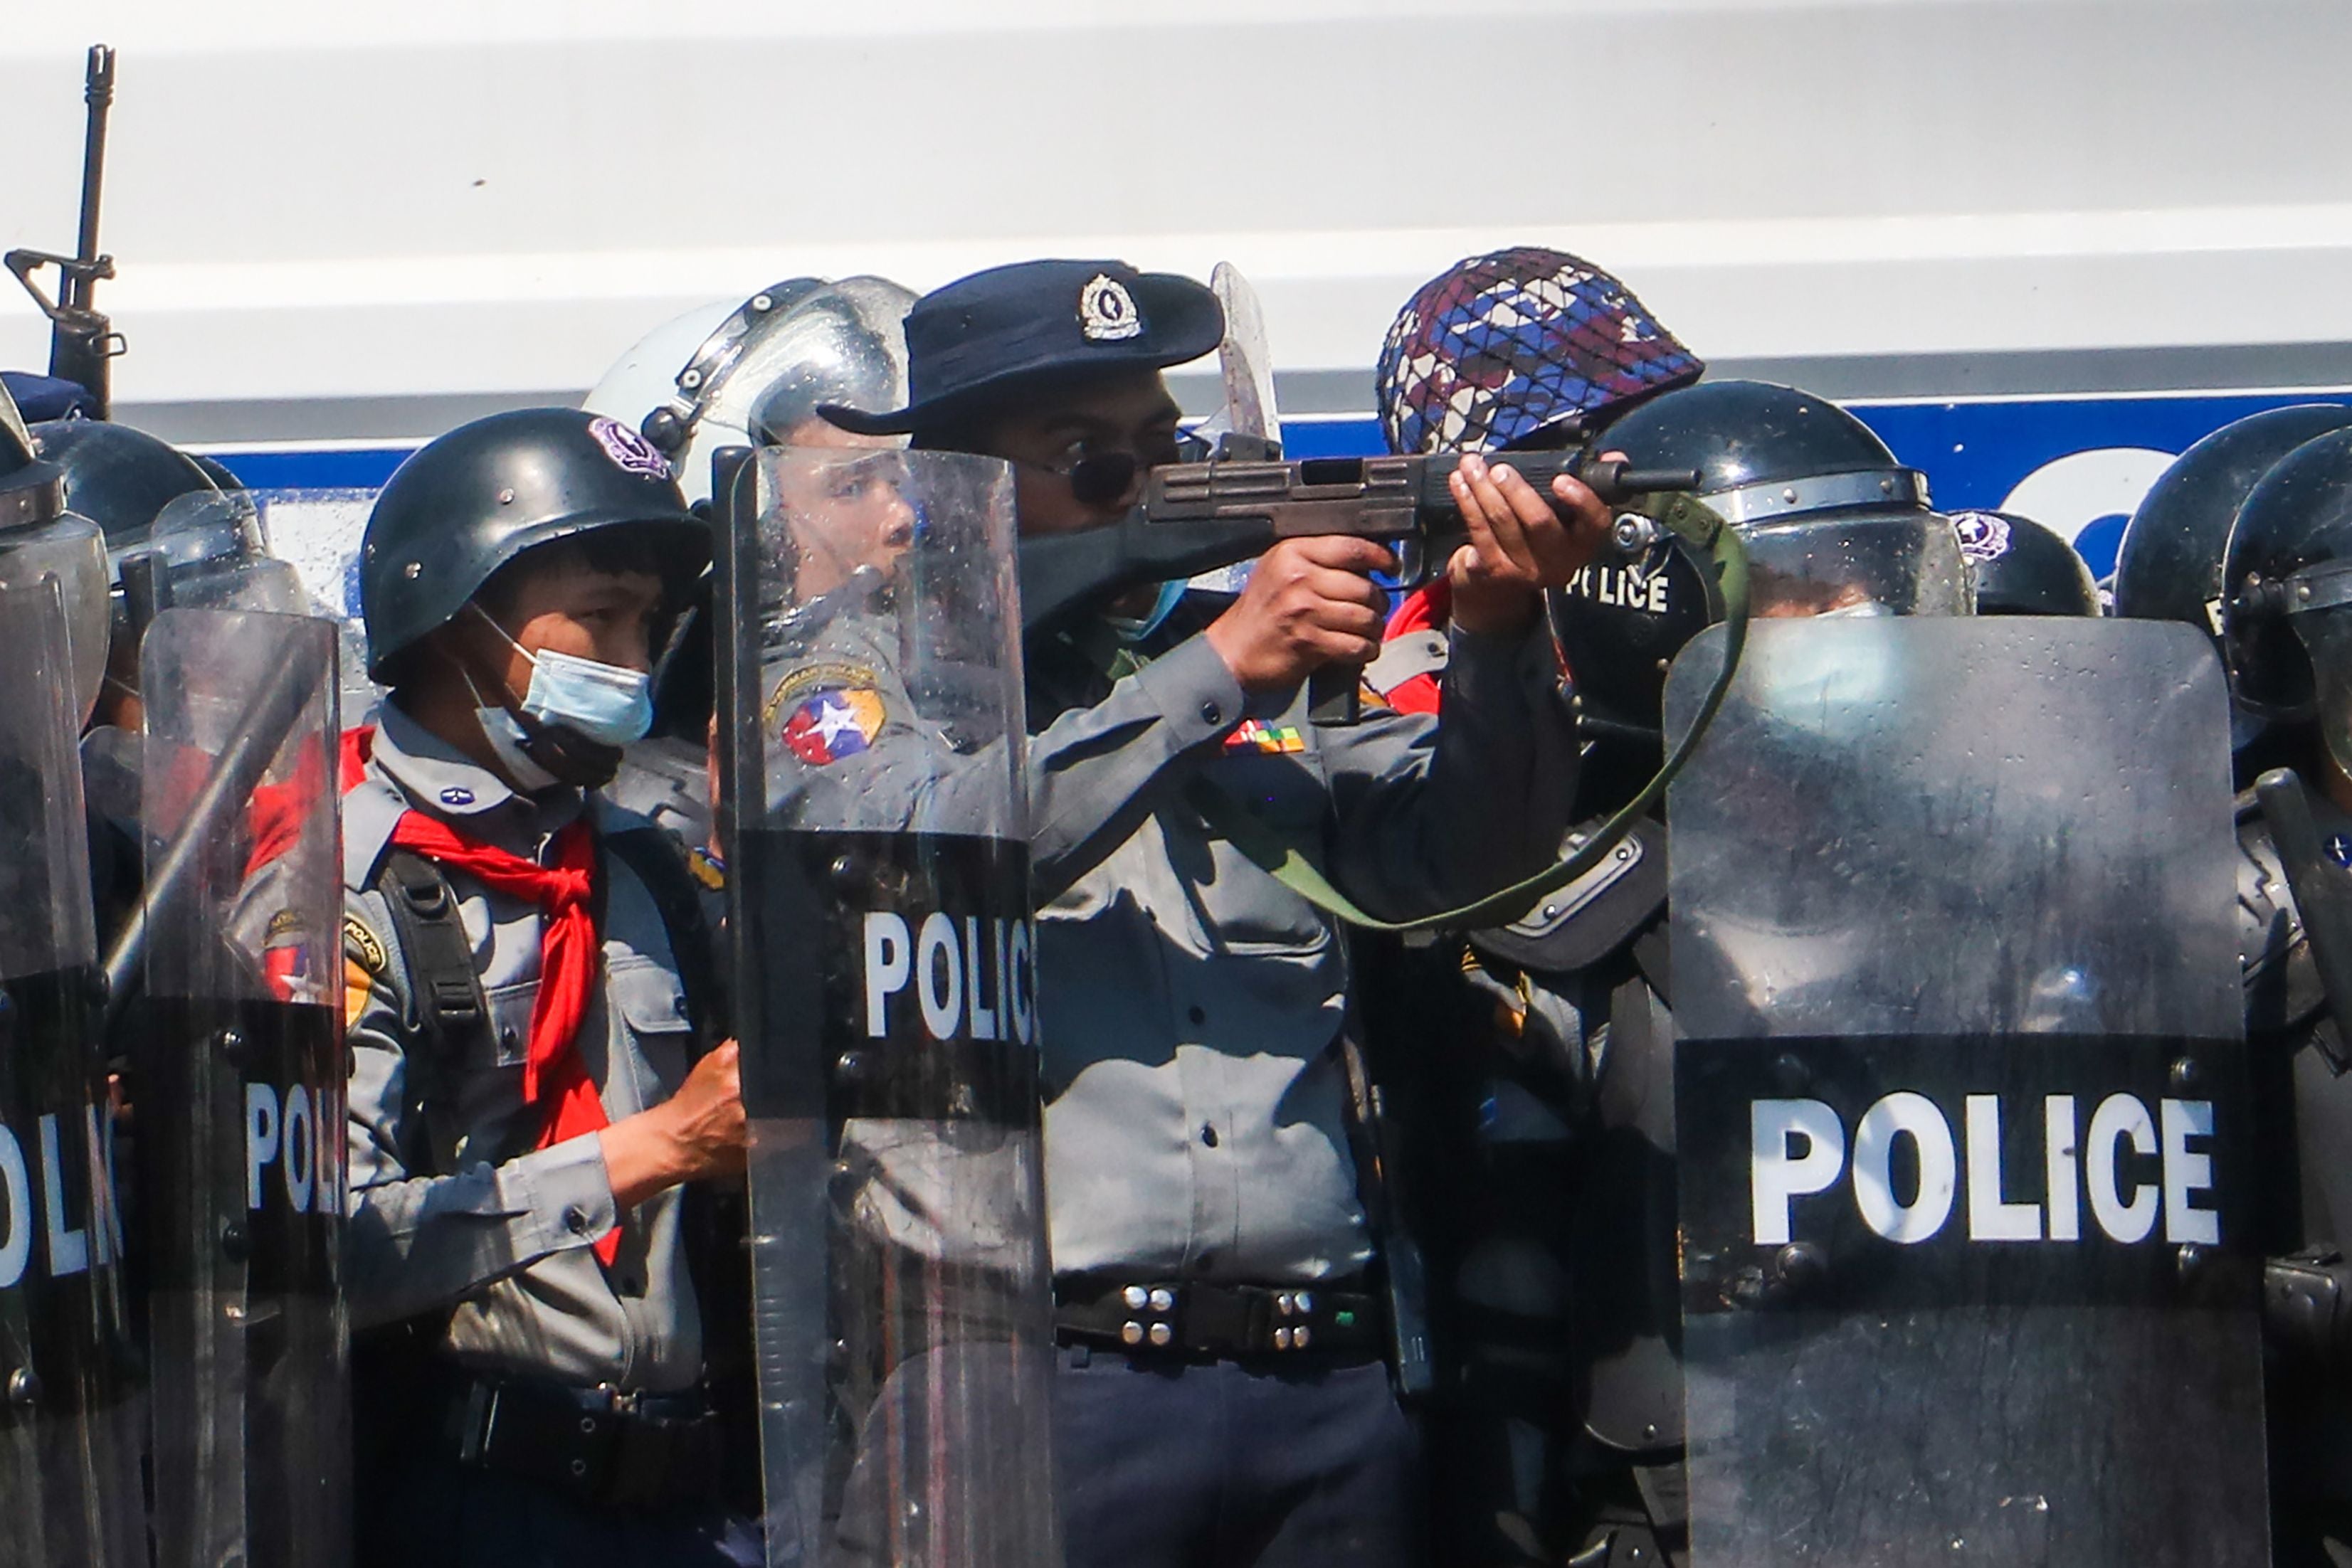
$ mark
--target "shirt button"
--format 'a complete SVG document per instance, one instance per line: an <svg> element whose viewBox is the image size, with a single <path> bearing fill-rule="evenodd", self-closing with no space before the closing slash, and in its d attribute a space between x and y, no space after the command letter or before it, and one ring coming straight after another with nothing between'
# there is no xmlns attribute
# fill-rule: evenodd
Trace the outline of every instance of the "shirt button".
<svg viewBox="0 0 2352 1568"><path fill-rule="evenodd" d="M1205 1010L1197 1004L1187 1009L1187 1018L1191 1023L1197 1026L1205 1023Z"/></svg>
<svg viewBox="0 0 2352 1568"><path fill-rule="evenodd" d="M1204 703L1200 710L1203 721L1211 725L1217 725L1223 722L1222 708L1213 701Z"/></svg>
<svg viewBox="0 0 2352 1568"><path fill-rule="evenodd" d="M1217 1147L1220 1142L1219 1135L1213 1124L1203 1124L1200 1135L1203 1145L1210 1148Z"/></svg>
<svg viewBox="0 0 2352 1568"><path fill-rule="evenodd" d="M575 1204L566 1208L563 1217L563 1224L574 1235L584 1236L589 1232L590 1219L585 1210Z"/></svg>

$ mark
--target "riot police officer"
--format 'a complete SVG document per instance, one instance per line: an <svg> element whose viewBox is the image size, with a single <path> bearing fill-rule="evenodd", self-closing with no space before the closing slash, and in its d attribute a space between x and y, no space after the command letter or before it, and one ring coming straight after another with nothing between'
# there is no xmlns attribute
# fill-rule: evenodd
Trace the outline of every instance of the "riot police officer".
<svg viewBox="0 0 2352 1568"><path fill-rule="evenodd" d="M2347 947L2341 910L2352 863L2352 653L2344 586L2352 559L2352 429L2334 427L2294 447L2249 486L2231 531L2219 591L2223 644L2237 707L2267 728L2265 749L2300 777L2271 774L2240 800L2242 956L2259 1110L2264 1113L2265 1327L2273 1353L2267 1400L2278 1561L2293 1564L2342 1563L2352 1552L2352 1267L2345 1261L2352 1215L2343 1155L2352 1120L2344 1026Z"/></svg>
<svg viewBox="0 0 2352 1568"><path fill-rule="evenodd" d="M1435 1386L1422 1408L1435 1539L1443 1561L1473 1564L1557 1562L1568 1501L1558 1469L1570 1398L1565 1261L1576 1092L1518 1017L1522 996L1465 959L1460 937L1357 936L1367 978L1363 1011L1370 1064L1396 1113L1400 1201L1426 1255ZM1522 246L1467 258L1423 286L1398 313L1380 357L1377 377L1385 436L1392 452L1508 452L1556 445L1571 428L1601 428L1647 398L1697 381L1705 368L1620 280L1585 260L1556 250ZM1441 579L1411 593L1390 620L1381 656L1365 670L1365 686L1399 711L1438 714L1447 653L1448 585Z"/></svg>
<svg viewBox="0 0 2352 1568"><path fill-rule="evenodd" d="M2114 612L2122 617L2174 620L2196 626L2220 646L2224 558L2238 513L2253 486L2273 465L2305 441L2352 423L2352 406L2315 402L2269 410L2238 420L2195 443L2163 471L2136 510L2120 541L2113 581ZM2273 760L2262 744L2263 723L2241 707L2232 706L2233 743L2239 751L2238 781L2243 787Z"/></svg>
<svg viewBox="0 0 2352 1568"><path fill-rule="evenodd" d="M1508 1383L1535 1327L1570 1348L1570 1365L1549 1373L1559 1404L1520 1418L1551 1432L1552 1477L1566 1493L1544 1500L1542 1550L1613 1566L1683 1561L1686 1546L1676 1275L1672 993L1665 938L1664 828L1652 821L1604 868L1508 927L1474 934L1462 965L1485 998L1472 1022L1496 1035L1518 1080L1544 1085L1544 1115L1519 1113L1516 1158L1573 1140L1555 1187L1575 1197L1536 1225L1512 1271L1489 1270L1465 1317L1488 1326L1489 1343L1471 1342L1472 1376ZM1702 498L1738 528L1751 558L1756 616L1969 613L1969 577L1953 527L1929 508L1925 486L1864 424L1825 400L1786 386L1712 381L1663 393L1607 424L1605 442L1639 465L1699 469ZM1573 677L1588 745L1575 814L1589 822L1628 800L1663 759L1663 694L1672 656L1724 612L1713 573L1670 540L1633 558L1598 560L1553 598L1553 624Z"/></svg>
<svg viewBox="0 0 2352 1568"><path fill-rule="evenodd" d="M650 653L709 548L707 526L687 512L665 458L627 424L572 410L495 414L438 438L402 465L376 502L362 552L371 676L391 687L374 730L352 735L346 760L364 764L345 799L345 938L351 1023L349 1298L363 1369L358 1391L362 1553L383 1563L746 1563L757 1560L751 1530L714 1495L720 1465L703 1376L704 1310L687 1249L683 1187L740 1171L742 1119L734 1047L702 1033L695 898L668 841L596 793L647 723Z"/></svg>
<svg viewBox="0 0 2352 1568"><path fill-rule="evenodd" d="M586 398L586 409L635 424L672 461L686 496L698 503L710 496L712 456L724 447L781 445L857 447L902 445L900 439L855 436L815 413L821 402L888 407L903 400L907 382L902 321L916 296L887 278L855 277L835 281L803 277L775 283L731 308L705 306L666 323L632 348ZM649 738L632 747L608 795L676 834L697 852L697 871L713 884L719 877L707 850L711 830L705 741L712 706L712 617L698 601L656 672L655 722Z"/></svg>
<svg viewBox="0 0 2352 1568"><path fill-rule="evenodd" d="M1301 688L1312 670L1370 657L1384 603L1368 576L1386 557L1363 539L1289 539L1263 557L1238 599L1188 602L1180 585L1096 606L1029 641L1030 765L1046 1094L1045 1145L1058 1333L1055 1436L1066 1547L1074 1563L1401 1563L1412 1551L1412 1439L1388 1385L1375 1248L1355 1161L1342 1023L1353 982L1330 920L1256 865L1203 815L1234 799L1381 909L1440 908L1540 865L1559 840L1558 779L1573 769L1555 660L1536 620L1538 585L1563 580L1597 543L1601 507L1570 480L1554 499L1472 461L1455 484L1477 508L1476 545L1454 559L1454 706L1444 727L1374 710L1358 726L1315 725ZM925 297L908 318L912 401L902 410L831 414L855 430L912 433L914 447L1009 459L1025 537L1116 523L1139 493L1144 469L1175 460L1178 411L1160 373L1216 346L1222 323L1214 296L1196 283L1105 261L1045 261L984 271Z"/></svg>

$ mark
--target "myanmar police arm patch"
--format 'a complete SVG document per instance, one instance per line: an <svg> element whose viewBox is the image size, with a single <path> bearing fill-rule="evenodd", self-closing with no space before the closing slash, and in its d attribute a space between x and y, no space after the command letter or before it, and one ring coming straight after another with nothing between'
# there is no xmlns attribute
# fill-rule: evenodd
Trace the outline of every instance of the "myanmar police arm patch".
<svg viewBox="0 0 2352 1568"><path fill-rule="evenodd" d="M782 738L795 757L813 766L824 766L868 750L883 727L886 713L880 694L869 689L822 691L794 707L782 728Z"/></svg>

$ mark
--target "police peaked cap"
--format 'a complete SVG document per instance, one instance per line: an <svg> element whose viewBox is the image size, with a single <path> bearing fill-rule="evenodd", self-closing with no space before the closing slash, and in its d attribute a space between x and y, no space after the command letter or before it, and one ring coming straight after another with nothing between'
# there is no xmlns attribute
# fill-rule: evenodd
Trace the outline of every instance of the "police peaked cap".
<svg viewBox="0 0 2352 1568"><path fill-rule="evenodd" d="M860 434L902 434L1013 382L1043 373L1118 368L1162 369L1198 359L1219 346L1224 329L1223 309L1213 291L1196 281L1171 274L1144 274L1118 261L1040 260L992 268L944 286L917 301L906 320L909 402L902 409L873 413L826 403L818 410L832 423Z"/></svg>

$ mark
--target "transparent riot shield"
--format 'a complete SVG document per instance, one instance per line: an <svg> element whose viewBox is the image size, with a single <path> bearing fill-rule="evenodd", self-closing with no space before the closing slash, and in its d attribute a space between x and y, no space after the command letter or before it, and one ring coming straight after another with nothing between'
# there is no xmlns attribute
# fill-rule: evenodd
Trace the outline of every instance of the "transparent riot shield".
<svg viewBox="0 0 2352 1568"><path fill-rule="evenodd" d="M222 499L248 515L263 553L291 569L298 597L283 608L326 619L337 624L341 715L346 724L362 724L382 692L368 680L359 583L359 550L377 492L367 488L286 488L236 491L224 497L189 497L172 505L190 508L186 517L167 508L155 526L158 533L175 524L199 530L207 525ZM246 601L237 608L265 607Z"/></svg>
<svg viewBox="0 0 2352 1568"><path fill-rule="evenodd" d="M141 826L147 848L143 992L131 1030L140 1175L139 1239L148 1329L157 1559L161 1568L300 1568L351 1560L350 1418L340 1257L345 1161L335 626L310 616L175 609L157 616L141 648L146 716Z"/></svg>
<svg viewBox="0 0 2352 1568"><path fill-rule="evenodd" d="M75 743L79 721L60 583L52 578L0 587L0 663L14 688L0 711L0 1564L35 1568L67 1563L131 1568L146 1561L131 1354L118 1268L124 1233L111 1180L112 1127L100 1040L99 984L87 835Z"/></svg>
<svg viewBox="0 0 2352 1568"><path fill-rule="evenodd" d="M2254 1565L2268 1563L2249 1093L2239 994L2226 691L2209 643L2190 628L2155 622L1895 618L1757 622L1729 700L1669 798L1675 1107L1693 1563L1703 1568L1780 1564ZM1712 631L1675 663L1667 685L1667 728L1682 734L1721 657Z"/></svg>
<svg viewBox="0 0 2352 1568"><path fill-rule="evenodd" d="M976 1567L1058 1563L1048 1459L1049 1294L1041 1181L1037 1029L1022 768L1024 735L1009 472L1003 464L951 454L766 448L718 485L721 521L721 845L729 868L750 1159L769 1562Z"/></svg>

